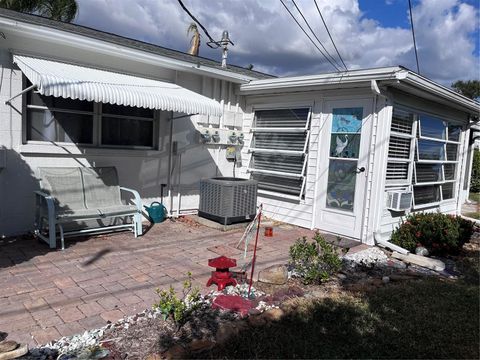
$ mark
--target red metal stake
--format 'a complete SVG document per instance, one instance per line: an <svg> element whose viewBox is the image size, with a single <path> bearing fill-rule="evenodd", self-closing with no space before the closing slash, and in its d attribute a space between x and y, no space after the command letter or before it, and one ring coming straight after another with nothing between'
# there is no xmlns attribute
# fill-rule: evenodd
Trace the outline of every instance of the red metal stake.
<svg viewBox="0 0 480 360"><path fill-rule="evenodd" d="M252 285L253 279L254 269L255 265L256 257L257 246L260 228L262 209L263 211L263 204L260 204L258 218L258 222L256 236L254 248L254 252L252 262L251 278L250 279L248 293L248 298L250 298L250 293Z"/></svg>

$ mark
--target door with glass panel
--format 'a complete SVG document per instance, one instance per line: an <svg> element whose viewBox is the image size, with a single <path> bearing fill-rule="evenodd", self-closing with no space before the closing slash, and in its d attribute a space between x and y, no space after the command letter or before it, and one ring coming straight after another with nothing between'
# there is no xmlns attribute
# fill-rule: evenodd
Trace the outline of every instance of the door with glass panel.
<svg viewBox="0 0 480 360"><path fill-rule="evenodd" d="M317 191L317 206L319 210L316 217L316 227L321 229L356 238L361 238L361 227L365 206L366 181L371 124L371 102L367 100L358 100L356 101L337 101L327 102L325 110L325 121L320 146L322 155L319 166L320 179Z"/></svg>

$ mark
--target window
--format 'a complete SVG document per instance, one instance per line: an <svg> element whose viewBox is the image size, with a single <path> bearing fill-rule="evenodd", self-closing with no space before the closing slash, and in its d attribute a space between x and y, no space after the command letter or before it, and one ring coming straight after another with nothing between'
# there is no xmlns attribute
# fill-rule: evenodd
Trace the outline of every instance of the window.
<svg viewBox="0 0 480 360"><path fill-rule="evenodd" d="M411 112L396 108L394 108L391 126L391 132L389 144L387 168L387 173L386 177L387 181L387 185L409 185L411 180L413 153L416 129L415 115Z"/></svg>
<svg viewBox="0 0 480 360"><path fill-rule="evenodd" d="M457 176L459 143L462 127L433 116L421 113L416 113L400 108L394 108L389 145L386 180L388 185L413 185L414 201L414 208L438 205L441 201L455 198L455 187Z"/></svg>
<svg viewBox="0 0 480 360"><path fill-rule="evenodd" d="M67 143L73 143L81 145L130 148L154 148L154 136L155 130L154 111L149 109L98 103L50 96L44 96L29 90L24 97L26 104L26 126L25 133L27 141L37 141ZM32 85L27 82L26 86Z"/></svg>
<svg viewBox="0 0 480 360"><path fill-rule="evenodd" d="M252 139L249 150L252 154L248 169L252 178L258 181L260 191L267 193L281 193L299 200L303 197L308 147L310 119L310 108L295 108L293 109L258 110L255 113Z"/></svg>
<svg viewBox="0 0 480 360"><path fill-rule="evenodd" d="M354 208L356 181L359 157L363 117L363 107L355 107L351 108L333 108L332 113L330 143L328 179L326 197L326 207L352 212Z"/></svg>
<svg viewBox="0 0 480 360"><path fill-rule="evenodd" d="M67 99L42 96L30 90L26 95L27 103L27 140L74 143L83 144L93 144L93 131L94 103L85 101L78 101Z"/></svg>

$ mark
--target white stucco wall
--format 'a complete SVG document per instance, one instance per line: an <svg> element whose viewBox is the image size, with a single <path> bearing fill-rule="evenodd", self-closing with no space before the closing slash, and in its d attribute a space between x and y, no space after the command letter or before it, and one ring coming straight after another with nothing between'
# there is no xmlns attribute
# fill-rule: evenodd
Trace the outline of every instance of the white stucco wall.
<svg viewBox="0 0 480 360"><path fill-rule="evenodd" d="M0 145L5 148L7 159L5 168L0 171L0 236L22 233L33 229L34 203L33 191L38 188L38 182L35 176L38 166L115 166L118 170L120 185L138 190L145 204L149 205L153 201L160 201L161 184L167 184L170 148L170 116L185 115L158 111L158 150L133 150L86 147L80 148L74 144L58 146L54 144L22 143L22 96L16 98L9 104L5 105L5 101L22 90L22 72L12 64L12 57L8 49L2 48L0 52L1 80L0 87ZM234 165L226 160L224 147L204 144L200 143L195 127L199 123L204 126L221 127L221 119L193 116L173 120L173 130L172 141L176 141L178 145L177 154L172 155L172 201L166 198L169 189L165 187L164 202L168 210L173 210L178 214L178 206L183 211L198 208L198 184L200 179L232 173ZM171 78L190 90L197 91L222 102L227 110L241 112L241 107L237 106L239 98L234 95L234 85L224 80L213 79L193 74L188 74L162 69L144 68L142 64L129 63L128 68L148 78L153 72L161 73L163 78ZM128 64L113 62L113 70L122 70L115 65L123 67ZM98 63L108 63L108 59L97 56Z"/></svg>

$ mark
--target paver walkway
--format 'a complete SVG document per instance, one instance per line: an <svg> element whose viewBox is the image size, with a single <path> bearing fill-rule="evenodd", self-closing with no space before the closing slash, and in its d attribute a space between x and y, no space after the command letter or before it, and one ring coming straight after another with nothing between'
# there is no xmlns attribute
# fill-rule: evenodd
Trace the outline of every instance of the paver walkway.
<svg viewBox="0 0 480 360"><path fill-rule="evenodd" d="M204 288L211 270L207 265L207 259L223 254L240 259L243 252L234 248L244 230L221 232L196 223L168 220L154 226L143 236L135 239L130 232L82 239L66 239L66 250L51 251L46 244L26 237L0 240L0 330L9 333L9 339L28 343L32 345L45 343L60 337L103 326L109 321L115 321L126 315L131 315L150 307L156 298L154 291L156 287L166 288L171 284L179 291L188 271L192 273L196 283ZM312 231L291 226L282 225L274 229L274 237L266 238L261 235L257 259L257 270L272 264L287 261L289 248L298 237L312 235Z"/></svg>

